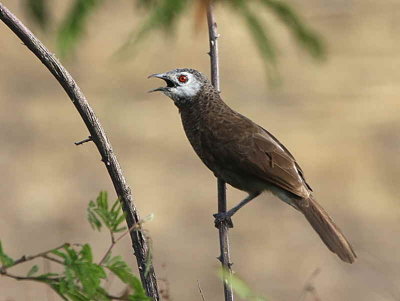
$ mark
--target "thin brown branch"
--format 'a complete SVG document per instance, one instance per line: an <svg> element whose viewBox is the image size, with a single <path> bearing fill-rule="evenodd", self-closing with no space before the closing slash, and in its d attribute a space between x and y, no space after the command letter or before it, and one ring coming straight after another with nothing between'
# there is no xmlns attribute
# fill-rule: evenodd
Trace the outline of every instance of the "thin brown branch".
<svg viewBox="0 0 400 301"><path fill-rule="evenodd" d="M231 267L229 241L228 233L229 229L229 225L227 221L216 224L219 230L220 252L219 258L221 262L224 273L223 274L224 293L225 301L233 301L233 292L231 282L232 272ZM209 1L207 8L207 20L209 33L209 37L211 72L211 78L213 86L220 92L219 75L218 39L217 24L215 20L213 9L213 1ZM218 179L217 183L218 191L218 213L223 213L227 211L226 190L226 184L222 179Z"/></svg>
<svg viewBox="0 0 400 301"><path fill-rule="evenodd" d="M5 271L3 272L1 272L0 275L14 279L20 281L34 281L44 283L50 287L52 286L48 283L43 281L39 278L35 277L27 277L19 276L12 274L9 273ZM106 297L112 300L124 300L128 301L131 300L127 297L123 296L116 296L107 294ZM55 281L60 280L57 278L49 278Z"/></svg>
<svg viewBox="0 0 400 301"><path fill-rule="evenodd" d="M205 298L203 292L201 288L200 283L201 282L197 281L199 292L201 296L202 300L203 301L205 301Z"/></svg>
<svg viewBox="0 0 400 301"><path fill-rule="evenodd" d="M22 281L20 280L35 281L44 283L44 281L37 277L31 277L25 276L27 277L22 276L18 276L10 273L6 271L2 271L1 270L0 275L11 278L17 280ZM46 278L52 280L57 281L60 279L58 278Z"/></svg>
<svg viewBox="0 0 400 301"><path fill-rule="evenodd" d="M140 223L135 224L121 235L117 238L116 239L114 234L110 229L111 243L109 247L106 252L102 258L99 263L99 265L102 265L107 257L108 257L112 250L119 241L132 231L137 230L141 231L141 226L142 222L138 222Z"/></svg>
<svg viewBox="0 0 400 301"><path fill-rule="evenodd" d="M66 92L83 120L99 152L112 181L117 195L121 202L126 217L126 221L129 229L140 221L138 213L133 201L131 190L126 181L112 147L98 119L77 84L68 72L55 57L33 34L29 29L0 2L0 18L42 62L59 82ZM153 266L147 262L149 250L146 240L141 231L131 231L130 234L132 242L132 246L134 250L142 283L146 291L147 295L155 301L159 300L156 278Z"/></svg>
<svg viewBox="0 0 400 301"><path fill-rule="evenodd" d="M14 261L13 264L6 267L5 266L1 266L0 269L1 272L6 270L19 264L24 263L28 261L30 261L40 257L44 258L63 264L62 262L57 260L57 259L47 257L47 254L52 252L53 251L63 248L70 245L67 243L65 243L55 248L33 255L28 256L24 255L20 258Z"/></svg>
<svg viewBox="0 0 400 301"><path fill-rule="evenodd" d="M219 59L218 44L218 40L219 36L217 30L217 24L215 20L213 9L213 2L209 1L207 8L207 19L209 35L209 43L210 49L209 56L210 54L211 71L211 79L212 83L216 90L220 91L219 72Z"/></svg>
<svg viewBox="0 0 400 301"><path fill-rule="evenodd" d="M59 264L64 265L64 262L55 258L52 257L48 255L42 255L41 257L48 260Z"/></svg>

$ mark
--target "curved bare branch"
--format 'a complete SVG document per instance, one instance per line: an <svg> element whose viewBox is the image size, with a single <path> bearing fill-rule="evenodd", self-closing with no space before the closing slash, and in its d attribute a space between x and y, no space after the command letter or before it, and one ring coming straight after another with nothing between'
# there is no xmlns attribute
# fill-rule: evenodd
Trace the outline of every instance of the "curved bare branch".
<svg viewBox="0 0 400 301"><path fill-rule="evenodd" d="M72 77L56 58L33 34L27 27L0 2L0 18L23 42L39 59L49 70L62 86L80 115L90 133L90 136L97 148L106 167L124 211L126 215L126 221L129 229L140 223L140 219L137 210L133 202L131 190L124 177L121 168L103 128L95 114L77 84ZM141 231L131 231L130 234L134 251L137 261L139 271L142 283L148 295L155 301L159 300L156 278L152 263L148 260L149 256L149 248L145 238Z"/></svg>

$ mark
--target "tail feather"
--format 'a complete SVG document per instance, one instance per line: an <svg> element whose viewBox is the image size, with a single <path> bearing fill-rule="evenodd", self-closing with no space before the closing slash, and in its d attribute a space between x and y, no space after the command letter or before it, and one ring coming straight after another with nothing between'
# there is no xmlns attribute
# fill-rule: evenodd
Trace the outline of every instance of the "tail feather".
<svg viewBox="0 0 400 301"><path fill-rule="evenodd" d="M325 244L333 253L337 254L340 259L344 261L349 263L353 263L357 257L352 247L344 235L341 231L336 225L332 219L328 214L314 199L310 198L308 201L308 206L298 206L298 209L304 214L306 218Z"/></svg>

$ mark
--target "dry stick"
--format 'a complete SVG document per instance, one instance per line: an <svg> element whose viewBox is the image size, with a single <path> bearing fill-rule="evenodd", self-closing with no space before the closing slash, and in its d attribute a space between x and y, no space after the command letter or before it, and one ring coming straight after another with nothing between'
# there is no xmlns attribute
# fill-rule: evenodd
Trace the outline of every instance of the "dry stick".
<svg viewBox="0 0 400 301"><path fill-rule="evenodd" d="M201 282L197 281L199 292L201 296L202 300L203 301L205 301L205 298L203 292L201 288L200 283Z"/></svg>
<svg viewBox="0 0 400 301"><path fill-rule="evenodd" d="M227 221L225 221L218 223L220 246L220 255L219 259L221 262L223 270L223 277L225 301L233 301L233 294L231 282L232 271L231 268L229 244L229 240L228 236L229 226ZM209 36L210 52L209 52L211 64L211 78L213 86L220 92L219 77L218 45L218 40L217 25L214 17L212 1L210 0L207 7L207 17ZM224 181L219 178L217 183L218 191L218 212L223 213L227 211L226 190L226 186Z"/></svg>
<svg viewBox="0 0 400 301"><path fill-rule="evenodd" d="M110 232L111 236L111 244L102 258L99 263L99 265L102 265L107 257L108 257L112 250L119 241L123 238L129 233L133 231L137 231L140 230L141 225L139 222L138 224L134 224L131 228L126 231L117 238L116 239L113 233L114 232Z"/></svg>
<svg viewBox="0 0 400 301"><path fill-rule="evenodd" d="M7 272L3 272L2 275L19 281L34 281L42 283L44 283L43 280L42 280L37 277L26 277L14 275ZM114 300L123 300L128 301L132 299L116 296L106 294L108 295L106 295L109 299ZM59 278L51 278L55 281L62 280Z"/></svg>
<svg viewBox="0 0 400 301"><path fill-rule="evenodd" d="M35 281L43 283L43 280L38 277L32 277L28 276L24 277L25 276L19 276L12 274L11 274L6 271L4 272L2 272L1 275L18 280ZM62 279L57 277L55 278L47 278L56 281L58 281Z"/></svg>
<svg viewBox="0 0 400 301"><path fill-rule="evenodd" d="M14 261L11 265L7 266L0 266L0 274L7 274L6 270L19 264L24 263L28 261L30 261L40 257L43 258L62 264L64 263L47 255L47 254L65 247L69 246L71 244L65 243L61 245L55 248L33 255L28 256L24 255L20 258Z"/></svg>
<svg viewBox="0 0 400 301"><path fill-rule="evenodd" d="M55 57L32 33L29 29L24 26L21 21L17 18L0 2L0 18L23 42L40 60L49 70L62 86L79 113L89 131L90 136L97 147L103 161L111 178L118 197L122 203L122 206L126 216L126 221L129 229L140 221L137 211L133 203L131 191L127 184L111 145L98 119L77 84L71 76ZM142 283L148 295L155 301L159 300L155 273L152 264L147 261L149 249L144 236L141 231L131 231L130 234L132 242L132 246L134 250Z"/></svg>

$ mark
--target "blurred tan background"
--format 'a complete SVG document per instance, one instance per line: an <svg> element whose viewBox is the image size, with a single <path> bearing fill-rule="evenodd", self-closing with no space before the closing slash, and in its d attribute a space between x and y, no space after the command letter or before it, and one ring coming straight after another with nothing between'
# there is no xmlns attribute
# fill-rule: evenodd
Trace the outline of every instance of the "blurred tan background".
<svg viewBox="0 0 400 301"><path fill-rule="evenodd" d="M351 240L360 259L353 265L345 264L329 252L302 216L270 195L261 196L234 217L235 228L230 233L234 270L258 293L273 301L300 300L307 279L319 267L320 273L312 280L320 300L400 300L400 123L399 119L400 71L400 2L392 0L379 1L359 0L292 0L305 20L321 33L328 45L328 61L316 63L296 47L288 32L273 18L268 20L280 49L280 69L284 84L275 88L268 86L261 61L243 23L229 11L217 10L220 38L222 95L229 105L268 129L282 141L298 159L317 197ZM78 48L78 54L64 63L80 85L108 133L134 195L141 217L154 212L154 220L146 224L154 243L154 261L158 276L168 279L171 298L175 300L202 300L196 284L198 280L207 301L222 300L222 286L216 275L218 250L217 231L214 227L212 215L216 210L216 180L195 155L184 135L177 110L169 99L160 94L146 94L147 90L159 86L159 81L146 79L147 75L180 67L192 67L209 74L207 32L193 33L193 11L179 25L175 38L166 39L158 32L147 39L133 60L114 62L110 58L139 20L130 4L122 1L115 5L110 1L92 17L89 32ZM72 143L87 137L87 131L63 90L42 65L4 25L0 23L0 157L1 177L0 238L7 252L14 257L38 252L66 242L91 242L95 247L99 259L110 243L107 234L92 231L86 220L87 201L95 198L100 190L108 190L112 200L116 195L93 143L77 147ZM43 284L18 282L2 277L0 281L0 301L23 300L59 300ZM128 238L116 248L136 270ZM30 26L21 7L21 1L2 1ZM228 192L230 206L235 204L245 195L229 187ZM49 48L54 49L54 40L32 27ZM67 3L59 4L60 16ZM26 271L26 267L15 269L15 273ZM304 300L317 300L308 294Z"/></svg>

